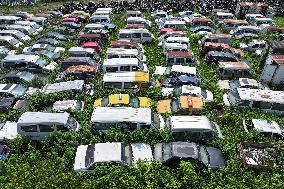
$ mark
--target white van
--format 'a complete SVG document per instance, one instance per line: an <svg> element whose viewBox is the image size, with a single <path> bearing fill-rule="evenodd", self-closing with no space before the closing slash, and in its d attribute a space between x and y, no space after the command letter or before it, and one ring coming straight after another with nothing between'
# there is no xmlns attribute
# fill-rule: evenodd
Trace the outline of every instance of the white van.
<svg viewBox="0 0 284 189"><path fill-rule="evenodd" d="M113 58L111 59L106 59L103 65L103 69L104 73L111 72L130 72L141 71L148 72L148 68L146 64L141 62L136 58Z"/></svg>
<svg viewBox="0 0 284 189"><path fill-rule="evenodd" d="M108 48L106 54L106 59L119 58L136 58L140 60L141 62L146 63L146 56L144 55L136 49L131 49L115 48Z"/></svg>
<svg viewBox="0 0 284 189"><path fill-rule="evenodd" d="M93 15L90 19L91 23L110 23L111 21L110 17L107 15Z"/></svg>
<svg viewBox="0 0 284 189"><path fill-rule="evenodd" d="M163 25L162 24L160 28L173 28L178 31L182 31L186 30L186 23L185 21L173 20L171 21L165 21Z"/></svg>
<svg viewBox="0 0 284 189"><path fill-rule="evenodd" d="M146 18L138 17L130 17L128 18L127 19L127 24L143 24L147 26L147 28L150 28L151 27L151 23L150 21L145 19Z"/></svg>
<svg viewBox="0 0 284 189"><path fill-rule="evenodd" d="M172 116L167 119L166 124L170 131L171 136L172 136L175 141L181 141L188 140L197 142L202 141L207 139L218 138L223 138L220 128L216 123L211 121L205 116Z"/></svg>
<svg viewBox="0 0 284 189"><path fill-rule="evenodd" d="M234 14L227 12L217 12L214 16L214 21L219 22L217 21L222 21L226 19L235 19L235 18Z"/></svg>
<svg viewBox="0 0 284 189"><path fill-rule="evenodd" d="M139 90L142 88L148 88L149 86L150 78L149 73L145 72L115 72L113 73L105 73L103 79L103 83L104 87L114 88L125 89L132 89Z"/></svg>
<svg viewBox="0 0 284 189"><path fill-rule="evenodd" d="M154 38L153 34L148 30L146 29L120 29L119 32L118 36L120 40L128 40L137 42L142 43L148 42L152 42L152 41Z"/></svg>
<svg viewBox="0 0 284 189"><path fill-rule="evenodd" d="M94 130L98 130L102 132L106 132L108 130L112 128L120 128L126 131L129 131L156 128L155 129L164 129L164 121L161 115L154 112L149 108L144 108L122 107L96 107L92 113L91 122Z"/></svg>
<svg viewBox="0 0 284 189"><path fill-rule="evenodd" d="M163 47L163 51L164 55L166 55L168 51L175 51L188 52L188 46L186 44L172 43L165 43Z"/></svg>
<svg viewBox="0 0 284 189"><path fill-rule="evenodd" d="M78 131L80 127L80 126L76 120L72 117L71 117L69 113L63 112L65 113L56 113L36 112L26 112L22 114L17 123L17 128L18 134L25 136L31 137L34 140L44 140L50 133L58 131Z"/></svg>
<svg viewBox="0 0 284 189"><path fill-rule="evenodd" d="M18 134L24 136L31 137L32 140L43 140L47 138L50 133L61 131L61 132L72 131L78 131L80 127L78 123L74 118L70 116L70 114L65 112L63 113L58 113L36 112L24 112L21 116L17 122L11 122L7 121L0 129L0 141L3 141L5 138L10 140L15 139Z"/></svg>

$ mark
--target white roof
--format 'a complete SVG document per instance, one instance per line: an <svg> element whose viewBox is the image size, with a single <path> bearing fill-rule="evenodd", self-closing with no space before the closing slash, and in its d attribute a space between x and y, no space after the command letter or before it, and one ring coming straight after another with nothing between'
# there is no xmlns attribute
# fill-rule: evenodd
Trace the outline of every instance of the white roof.
<svg viewBox="0 0 284 189"><path fill-rule="evenodd" d="M265 17L261 14L246 14L245 17Z"/></svg>
<svg viewBox="0 0 284 189"><path fill-rule="evenodd" d="M237 30L244 29L250 29L255 30L259 30L261 29L257 26L250 25L246 26L239 26L238 25Z"/></svg>
<svg viewBox="0 0 284 189"><path fill-rule="evenodd" d="M32 62L34 63L41 57L37 55L28 55L20 54L18 55L8 55L2 60L6 62L7 61L9 62L13 61L17 61L22 60L28 62Z"/></svg>
<svg viewBox="0 0 284 189"><path fill-rule="evenodd" d="M256 101L260 101L273 103L277 102L276 103L284 104L284 91L277 91L267 90L255 89L241 88L237 88L238 93L241 99L243 100Z"/></svg>
<svg viewBox="0 0 284 189"><path fill-rule="evenodd" d="M127 22L130 21L149 21L145 19L146 18L140 17L129 17L127 18Z"/></svg>
<svg viewBox="0 0 284 189"><path fill-rule="evenodd" d="M165 43L164 46L167 50L168 48L183 49L187 49L188 47L189 46L185 44L175 43Z"/></svg>
<svg viewBox="0 0 284 189"><path fill-rule="evenodd" d="M167 20L166 20L164 24L164 25L168 24L175 25L184 25L187 23L185 21L175 20L169 20L171 21Z"/></svg>
<svg viewBox="0 0 284 189"><path fill-rule="evenodd" d="M151 148L152 147L148 144L140 143L135 143L131 144L133 160L134 165L138 160L151 161L153 160L153 154Z"/></svg>
<svg viewBox="0 0 284 189"><path fill-rule="evenodd" d="M114 8L107 7L103 7L101 8L97 8L96 12L97 11L112 11L113 9Z"/></svg>
<svg viewBox="0 0 284 189"><path fill-rule="evenodd" d="M185 66L181 65L173 65L171 68L171 72L187 73L188 74L196 75L196 67Z"/></svg>
<svg viewBox="0 0 284 189"><path fill-rule="evenodd" d="M194 86L190 85L183 85L182 88L182 94L192 94L201 95L201 90L202 92L201 87Z"/></svg>
<svg viewBox="0 0 284 189"><path fill-rule="evenodd" d="M109 54L125 55L133 55L137 56L139 53L140 52L136 49L132 49L116 48L108 48L106 53Z"/></svg>
<svg viewBox="0 0 284 189"><path fill-rule="evenodd" d="M88 145L81 145L77 147L76 155L75 156L74 168L75 172L77 169L77 171L86 169L85 162L86 150L87 152Z"/></svg>
<svg viewBox="0 0 284 189"><path fill-rule="evenodd" d="M45 44L35 44L31 47L34 48L38 48L43 49L48 47L49 46L51 45Z"/></svg>
<svg viewBox="0 0 284 189"><path fill-rule="evenodd" d="M24 25L35 25L36 23L37 22L27 21L16 21L15 24Z"/></svg>
<svg viewBox="0 0 284 189"><path fill-rule="evenodd" d="M67 51L70 53L74 53L74 54L78 53L85 52L92 54L95 53L95 49L89 48L76 47L72 47Z"/></svg>
<svg viewBox="0 0 284 189"><path fill-rule="evenodd" d="M269 121L261 119L252 119L252 122L254 126L254 128L260 132L266 132L277 133L281 135L282 135L282 131L283 132L280 127L279 124L278 124L274 121Z"/></svg>
<svg viewBox="0 0 284 189"><path fill-rule="evenodd" d="M42 92L48 94L58 92L70 90L82 90L82 89L84 85L84 80L73 80L75 81L70 81L62 82L58 83L48 84L43 87Z"/></svg>
<svg viewBox="0 0 284 189"><path fill-rule="evenodd" d="M260 86L260 84L257 80L253 79L245 78L239 78L239 82L241 87L249 86L253 86L258 87Z"/></svg>
<svg viewBox="0 0 284 189"><path fill-rule="evenodd" d="M70 116L70 114L66 112L62 113L57 113L39 112L26 112L22 114L18 121L18 125L38 124L43 123L55 123L65 125L67 122Z"/></svg>
<svg viewBox="0 0 284 189"><path fill-rule="evenodd" d="M106 26L102 24L96 24L93 23L85 25L85 28L92 29L103 28Z"/></svg>
<svg viewBox="0 0 284 189"><path fill-rule="evenodd" d="M138 29L121 29L119 30L119 34L124 33L150 33L148 29L140 28Z"/></svg>
<svg viewBox="0 0 284 189"><path fill-rule="evenodd" d="M136 77L136 72L108 72L110 73L105 73L103 77L103 82L134 82L138 79L136 79L137 75Z"/></svg>
<svg viewBox="0 0 284 189"><path fill-rule="evenodd" d="M235 16L231 13L221 12L217 12L216 15L219 16Z"/></svg>
<svg viewBox="0 0 284 189"><path fill-rule="evenodd" d="M18 133L17 130L17 124L18 123L14 122L7 121L0 131L0 140L2 143L4 139L15 139Z"/></svg>
<svg viewBox="0 0 284 189"><path fill-rule="evenodd" d="M273 22L274 21L270 18L262 17L260 18L258 17L254 19L257 21L269 21Z"/></svg>
<svg viewBox="0 0 284 189"><path fill-rule="evenodd" d="M167 42L172 42L170 41L179 42L184 42L189 43L189 38L187 37L168 37L166 41Z"/></svg>
<svg viewBox="0 0 284 189"><path fill-rule="evenodd" d="M53 107L52 109L56 111L65 110L70 108L71 109L76 109L76 107L78 100L65 100L61 101L58 101L54 102Z"/></svg>
<svg viewBox="0 0 284 189"><path fill-rule="evenodd" d="M151 124L151 109L149 108L142 108L122 107L96 107L92 113L91 122L113 123L122 122L127 122L140 123Z"/></svg>
<svg viewBox="0 0 284 189"><path fill-rule="evenodd" d="M139 64L139 60L136 58L113 58L111 59L106 59L103 64L104 68L106 66L120 66L129 65L138 66Z"/></svg>
<svg viewBox="0 0 284 189"><path fill-rule="evenodd" d="M169 118L170 120L170 125L172 130L179 129L205 129L212 130L212 127L209 119L205 116L173 116Z"/></svg>
<svg viewBox="0 0 284 189"><path fill-rule="evenodd" d="M159 66L155 66L155 70L154 75L164 75L167 69L167 67Z"/></svg>
<svg viewBox="0 0 284 189"><path fill-rule="evenodd" d="M94 162L98 163L101 162L121 162L122 160L122 150L125 150L123 149L122 148L122 143L118 142L114 142L112 143L99 143L95 144L94 158Z"/></svg>

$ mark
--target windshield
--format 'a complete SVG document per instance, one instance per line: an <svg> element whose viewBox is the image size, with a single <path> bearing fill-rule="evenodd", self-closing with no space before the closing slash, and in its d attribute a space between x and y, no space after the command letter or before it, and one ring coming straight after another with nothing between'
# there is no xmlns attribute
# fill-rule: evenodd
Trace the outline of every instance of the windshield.
<svg viewBox="0 0 284 189"><path fill-rule="evenodd" d="M166 161L170 159L172 155L171 154L171 143L167 144L165 144L163 150L163 161Z"/></svg>
<svg viewBox="0 0 284 189"><path fill-rule="evenodd" d="M229 83L230 87L232 90L240 87L240 84L238 80L233 80L235 81L230 81Z"/></svg>
<svg viewBox="0 0 284 189"><path fill-rule="evenodd" d="M74 118L70 116L68 119L67 123L67 127L71 129L72 130L76 130L77 126L77 123L75 119Z"/></svg>
<svg viewBox="0 0 284 189"><path fill-rule="evenodd" d="M16 85L16 87L10 92L15 96L20 96L24 95L27 89L20 85Z"/></svg>
<svg viewBox="0 0 284 189"><path fill-rule="evenodd" d="M237 104L237 103L240 99L239 95L238 95L237 91L231 91L228 95L228 99L231 104Z"/></svg>
<svg viewBox="0 0 284 189"><path fill-rule="evenodd" d="M45 62L47 61L41 58L39 58L36 62L35 64L41 67L45 66L47 62Z"/></svg>
<svg viewBox="0 0 284 189"><path fill-rule="evenodd" d="M205 164L206 165L210 164L209 163L209 157L207 151L204 146L200 146L199 153L199 160Z"/></svg>
<svg viewBox="0 0 284 189"><path fill-rule="evenodd" d="M77 101L76 103L76 107L74 107L78 110L81 110L83 106L83 103L81 101Z"/></svg>

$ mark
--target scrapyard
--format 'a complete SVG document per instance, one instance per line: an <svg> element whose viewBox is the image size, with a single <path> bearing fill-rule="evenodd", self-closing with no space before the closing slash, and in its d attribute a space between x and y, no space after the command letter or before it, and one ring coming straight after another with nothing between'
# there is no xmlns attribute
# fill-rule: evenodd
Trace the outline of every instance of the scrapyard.
<svg viewBox="0 0 284 189"><path fill-rule="evenodd" d="M214 1L203 0L185 1L136 0L126 1L86 1L15 0L0 2L0 169L1 175L0 188L207 188L282 188L284 171L283 167L284 101L284 7L279 0L252 2L224 0Z"/></svg>

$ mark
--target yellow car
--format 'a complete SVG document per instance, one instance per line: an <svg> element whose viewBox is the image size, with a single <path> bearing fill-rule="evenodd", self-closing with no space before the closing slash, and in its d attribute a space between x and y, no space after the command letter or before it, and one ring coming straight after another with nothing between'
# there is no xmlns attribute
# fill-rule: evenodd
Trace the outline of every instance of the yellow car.
<svg viewBox="0 0 284 189"><path fill-rule="evenodd" d="M151 103L151 99L150 99L146 97L135 97L131 96L128 94L114 94L107 97L100 98L94 101L94 108L102 106L102 107L113 106L121 106L119 105L126 106L130 106L136 108L146 108L150 107Z"/></svg>
<svg viewBox="0 0 284 189"><path fill-rule="evenodd" d="M183 95L179 97L171 99L163 100L158 101L157 106L157 111L162 114L165 113L176 113L184 115L191 115L196 114L201 110L202 110L204 102L203 101L201 97L195 97L188 95Z"/></svg>

